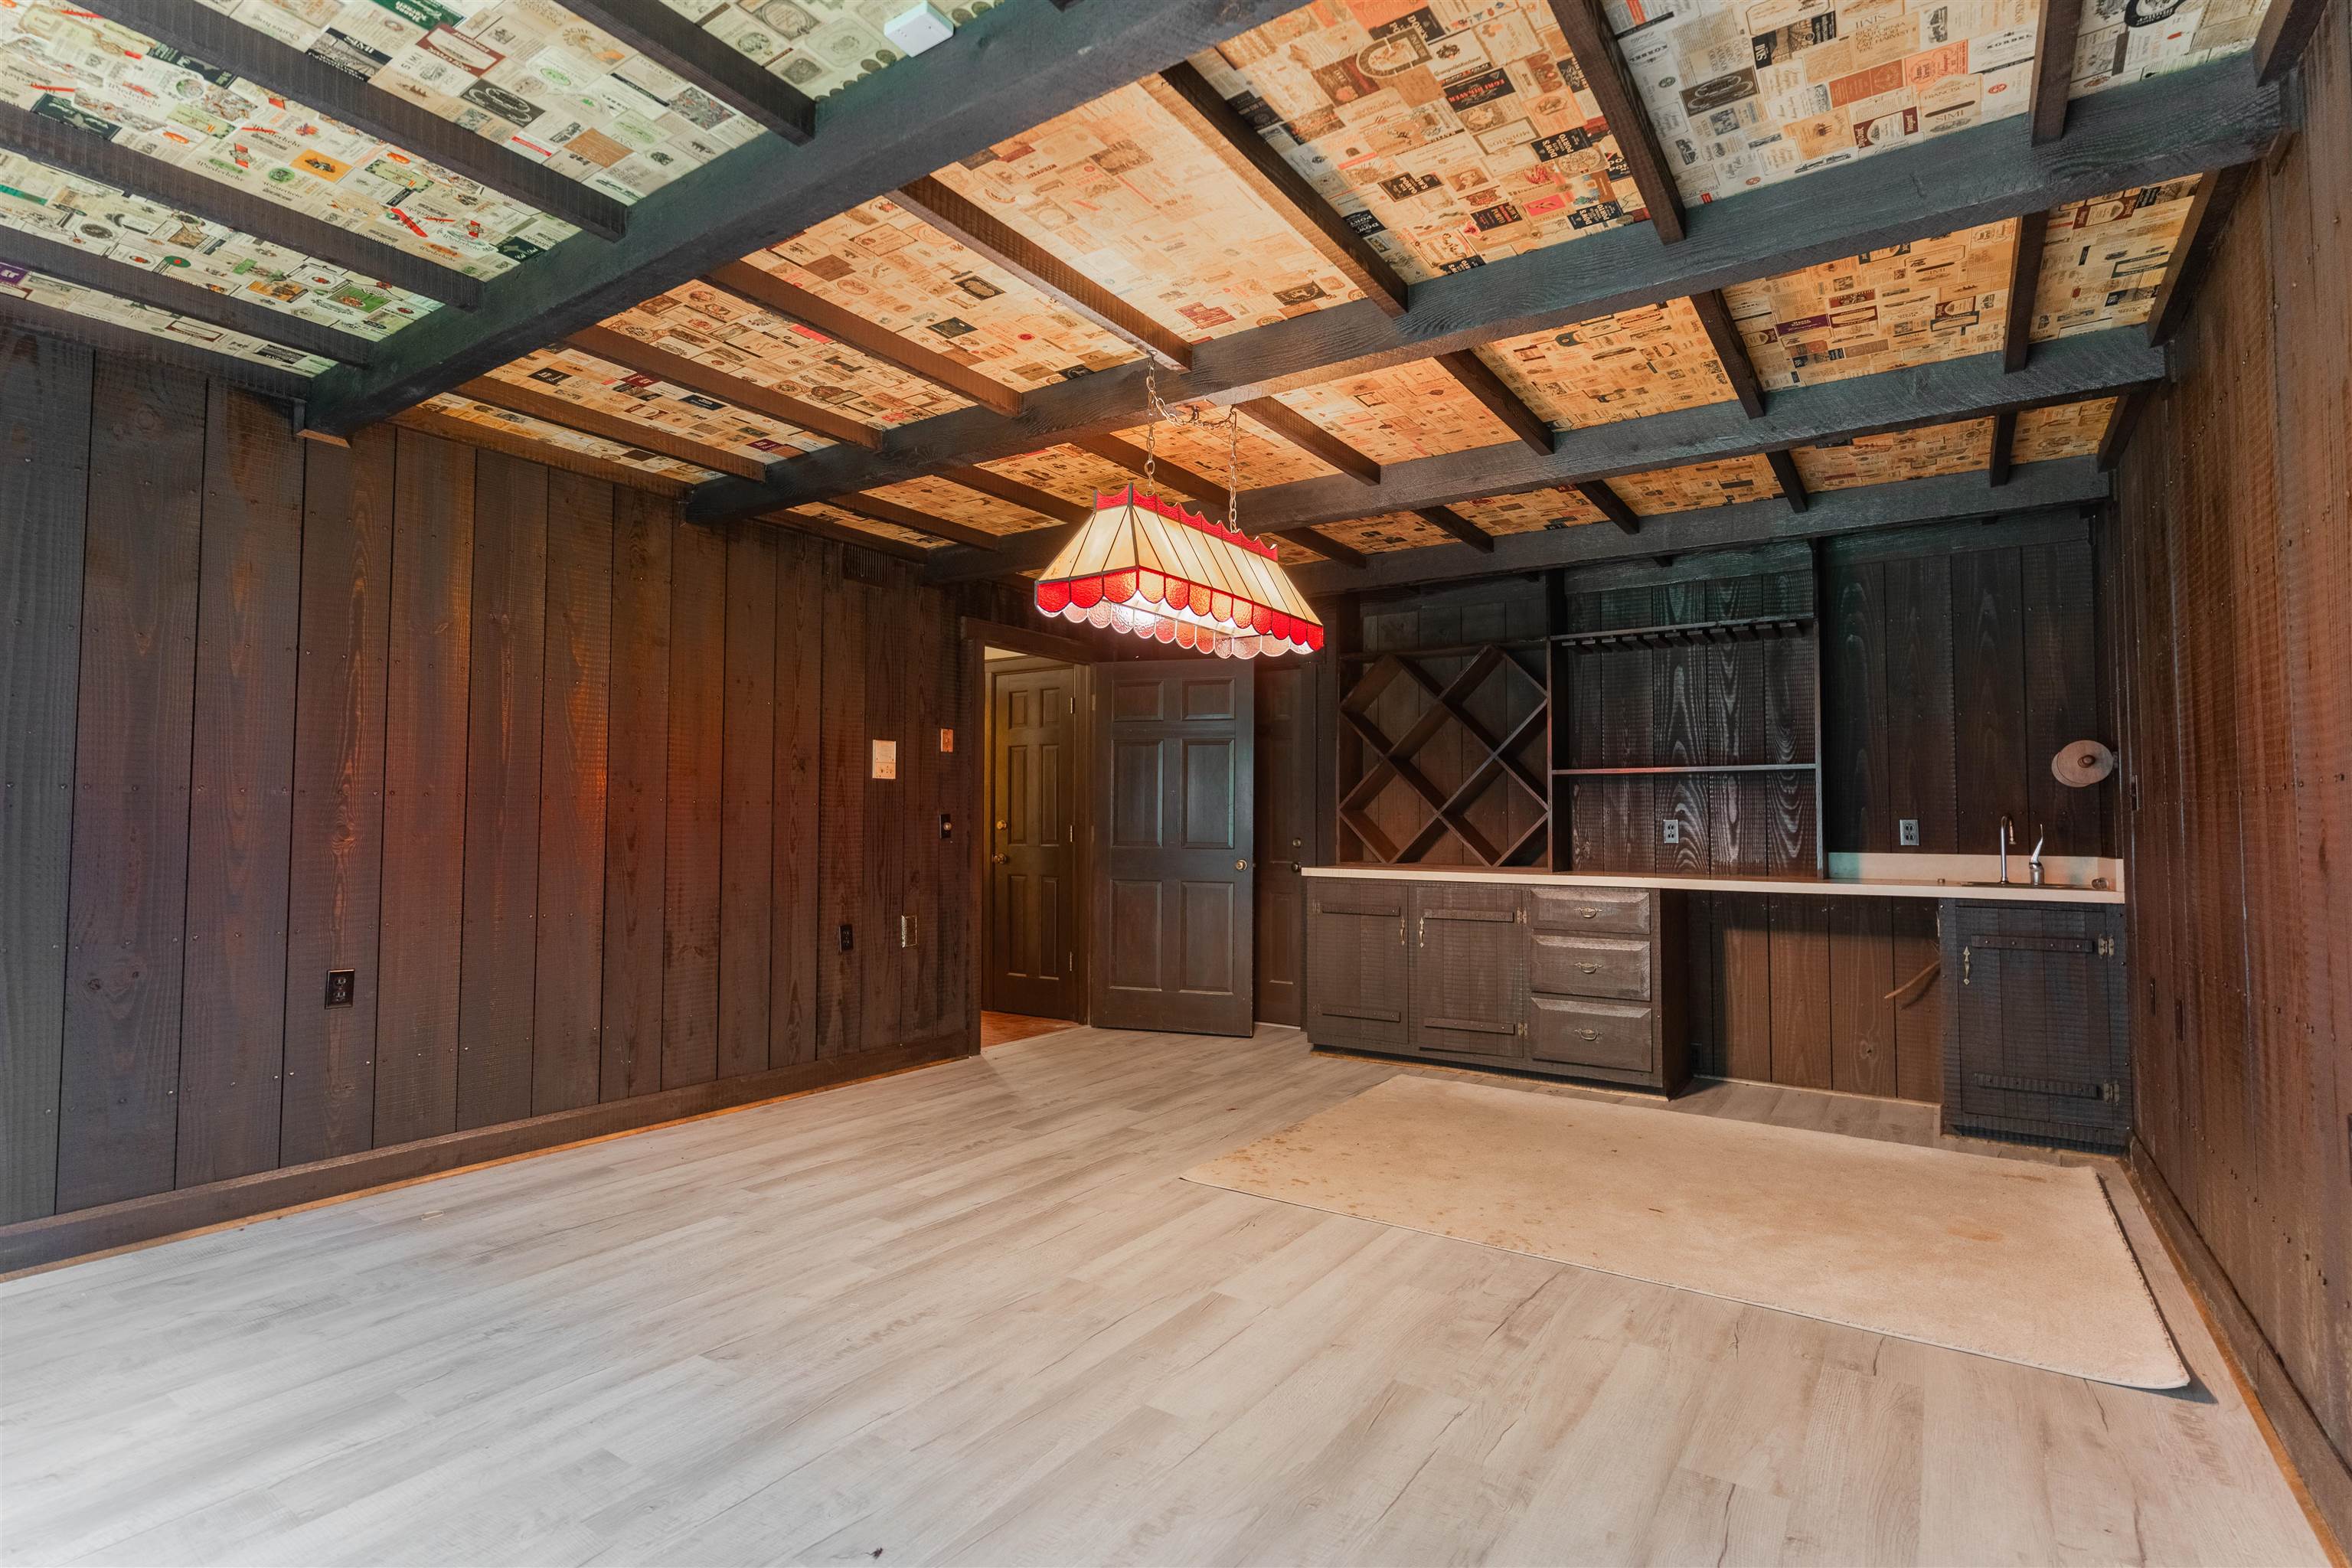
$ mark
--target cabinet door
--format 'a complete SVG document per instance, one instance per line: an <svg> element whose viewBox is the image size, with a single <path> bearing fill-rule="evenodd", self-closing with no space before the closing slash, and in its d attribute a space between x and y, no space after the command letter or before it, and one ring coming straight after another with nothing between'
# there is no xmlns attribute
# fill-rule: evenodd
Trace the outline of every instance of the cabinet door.
<svg viewBox="0 0 2352 1568"><path fill-rule="evenodd" d="M1955 994L1955 1036L1947 1085L1950 1121L2017 1132L2120 1146L2128 1139L2132 1099L2127 1042L2122 1020L2122 955L2116 919L2105 907L1984 904L1958 906L1953 921L1959 960Z"/></svg>
<svg viewBox="0 0 2352 1568"><path fill-rule="evenodd" d="M1426 1053L1518 1058L1526 1054L1522 1028L1527 1003L1525 930L1519 888L1441 883L1414 885L1412 891L1413 940L1411 988L1413 1048Z"/></svg>
<svg viewBox="0 0 2352 1568"><path fill-rule="evenodd" d="M1313 1044L1398 1051L1407 1045L1408 965L1407 962L1408 885L1399 881L1352 881L1308 878L1307 1029Z"/></svg>

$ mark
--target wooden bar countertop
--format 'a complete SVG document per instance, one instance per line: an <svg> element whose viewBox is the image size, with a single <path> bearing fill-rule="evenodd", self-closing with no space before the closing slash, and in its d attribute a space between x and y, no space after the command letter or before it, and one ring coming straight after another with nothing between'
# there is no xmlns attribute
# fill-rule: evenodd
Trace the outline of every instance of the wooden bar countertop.
<svg viewBox="0 0 2352 1568"><path fill-rule="evenodd" d="M2126 900L2119 860L2087 857L2044 857L2048 884L2030 887L2024 854L2010 856L2010 883L1996 882L1997 861L1990 855L1832 854L1828 877L1556 873L1532 868L1491 869L1474 867L1350 865L1301 868L1304 876L1366 879L1443 880L1541 886L1636 888L1700 891L2031 902L2123 904Z"/></svg>

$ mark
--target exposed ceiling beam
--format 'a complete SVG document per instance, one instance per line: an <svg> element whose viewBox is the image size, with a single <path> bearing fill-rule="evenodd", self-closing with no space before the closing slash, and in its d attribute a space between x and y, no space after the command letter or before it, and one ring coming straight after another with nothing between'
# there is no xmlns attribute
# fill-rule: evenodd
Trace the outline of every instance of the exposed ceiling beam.
<svg viewBox="0 0 2352 1568"><path fill-rule="evenodd" d="M861 516L922 532L953 543L992 552L1001 547L1001 536L984 529L948 520L873 495L853 494L835 498L831 504Z"/></svg>
<svg viewBox="0 0 2352 1568"><path fill-rule="evenodd" d="M2267 8L2252 50L2258 81L2265 85L2275 84L2294 68L2316 30L2326 9L2327 0L2274 0Z"/></svg>
<svg viewBox="0 0 2352 1568"><path fill-rule="evenodd" d="M1685 238L1685 216L1677 190L1653 127L1626 71L1600 0L1550 0L1550 11L1566 37L1571 53L1625 162L1646 207L1657 239L1672 244Z"/></svg>
<svg viewBox="0 0 2352 1568"><path fill-rule="evenodd" d="M1441 507L1416 509L1416 515L1449 534L1459 542L1483 552L1491 552L1494 547L1494 536L1449 507Z"/></svg>
<svg viewBox="0 0 2352 1568"><path fill-rule="evenodd" d="M387 91L207 6L183 0L103 0L101 16L186 54L242 78L606 240L619 237L628 226L629 208L617 200L564 175L557 169L504 147L392 91Z"/></svg>
<svg viewBox="0 0 2352 1568"><path fill-rule="evenodd" d="M343 434L504 364L679 284L1019 133L1105 92L1283 14L1297 0L1091 0L1063 12L1045 0L1006 0L963 23L950 39L829 96L817 106L818 135L804 149L762 136L656 191L631 209L630 233L611 245L574 238L487 283L481 308L471 318L434 316L412 330L424 333L361 374L336 372L311 397L319 427Z"/></svg>
<svg viewBox="0 0 2352 1568"><path fill-rule="evenodd" d="M2120 462L2151 395L2147 387L2142 386L2126 391L2117 399L2097 449L2096 462L2102 471L2111 471Z"/></svg>
<svg viewBox="0 0 2352 1568"><path fill-rule="evenodd" d="M879 448L880 435L859 421L603 326L594 326L573 332L564 342L573 349L622 368L637 372L837 440L870 449Z"/></svg>
<svg viewBox="0 0 2352 1568"><path fill-rule="evenodd" d="M1346 475L1366 484L1379 483L1381 465L1343 439L1321 428L1310 419L1272 397L1249 400L1234 405L1276 437Z"/></svg>
<svg viewBox="0 0 2352 1568"><path fill-rule="evenodd" d="M2107 396L2162 379L2166 358L2135 327L2059 339L2042 345L2025 371L2005 374L1995 353L1790 388L1776 394L1765 416L1751 420L1728 401L1561 432L1553 454L1542 458L1513 444L1500 444L1386 466L1381 485L1370 489L1332 476L1247 490L1238 502L1244 525L1260 531L1349 521L1390 510L1405 510L1864 436L1893 429L1989 416L1998 411ZM1025 546L1016 539L1006 547L1017 558ZM958 569L951 559L940 563L942 575Z"/></svg>
<svg viewBox="0 0 2352 1568"><path fill-rule="evenodd" d="M1437 362L1458 384L1491 413L1521 442L1538 453L1549 451L1554 435L1550 424L1525 403L1474 350L1464 349L1434 356Z"/></svg>
<svg viewBox="0 0 2352 1568"><path fill-rule="evenodd" d="M938 478L1065 523L1076 524L1088 519L1093 509L974 465L943 470Z"/></svg>
<svg viewBox="0 0 2352 1568"><path fill-rule="evenodd" d="M520 432L507 432L427 407L404 411L392 423L465 445L497 452L549 467L578 473L627 488L675 498L688 489L687 482L543 443Z"/></svg>
<svg viewBox="0 0 2352 1568"><path fill-rule="evenodd" d="M314 354L353 364L366 363L376 347L371 340L250 302L236 294L216 291L168 272L152 270L33 234L12 229L0 229L0 258L79 286Z"/></svg>
<svg viewBox="0 0 2352 1568"><path fill-rule="evenodd" d="M1732 319L1726 298L1720 289L1707 289L1694 295L1689 299L1725 375L1744 412L1751 418L1760 416L1766 409L1766 397L1743 339Z"/></svg>
<svg viewBox="0 0 2352 1568"><path fill-rule="evenodd" d="M1637 534L1641 528L1641 519L1604 479L1573 481L1571 486L1601 513L1602 517L1628 536Z"/></svg>
<svg viewBox="0 0 2352 1568"><path fill-rule="evenodd" d="M2054 141L2063 132L2067 120L2072 72L2078 30L2081 0L2042 0L2036 38L2036 54L2029 114L2029 129L2032 141L2038 145Z"/></svg>
<svg viewBox="0 0 2352 1568"><path fill-rule="evenodd" d="M1147 459L1152 464L1155 479L1172 485L1180 492L1202 503L1227 491L1223 481L1212 479L1166 458L1150 456L1145 448L1116 436L1089 436L1070 443L1079 448L1126 468L1139 477L1146 473Z"/></svg>
<svg viewBox="0 0 2352 1568"><path fill-rule="evenodd" d="M1402 314L1406 308L1407 285L1392 268L1297 171L1224 100L1195 67L1181 61L1139 83L1155 101L1204 144L1244 188L1259 198L1326 260L1390 316Z"/></svg>
<svg viewBox="0 0 2352 1568"><path fill-rule="evenodd" d="M1811 499L1791 452L1784 448L1775 448L1766 451L1765 456L1786 502L1792 512L1802 513L1809 510Z"/></svg>
<svg viewBox="0 0 2352 1568"><path fill-rule="evenodd" d="M2252 87L2251 62L2239 56L2085 98L2074 106L2061 142L2035 148L2008 121L1994 121L1692 208L1686 241L1666 247L1628 226L1414 285L1408 314L1394 320L1359 301L1198 344L1194 372L1159 378L1166 400L1235 402L1779 274L2130 187L2249 161L2269 145L2283 123L2278 90ZM689 500L695 516L727 517L891 482L945 466L1009 457L1131 423L1145 396L1142 369L1128 365L1032 392L1017 421L965 410L890 431L880 457L829 451L787 465L766 488L716 481Z"/></svg>
<svg viewBox="0 0 2352 1568"><path fill-rule="evenodd" d="M481 279L268 200L242 186L207 177L10 104L0 104L0 145L63 173L121 190L181 213L226 226L277 247L350 268L371 280L385 282L466 311L479 305Z"/></svg>
<svg viewBox="0 0 2352 1568"><path fill-rule="evenodd" d="M564 0L565 8L790 142L802 145L810 140L814 125L814 103L799 89L659 0Z"/></svg>
<svg viewBox="0 0 2352 1568"><path fill-rule="evenodd" d="M2014 437L2018 412L2014 410L2003 410L1994 416L1987 472L1988 486L1998 489L2006 486L2012 477Z"/></svg>
<svg viewBox="0 0 2352 1568"><path fill-rule="evenodd" d="M105 352L174 365L250 391L298 403L307 396L311 378L295 372L275 368L202 347L191 338L161 336L76 312L40 304L0 290L0 324L7 323Z"/></svg>
<svg viewBox="0 0 2352 1568"><path fill-rule="evenodd" d="M2008 284L2007 309L2002 353L2004 371L2014 372L2025 367L2032 352L2032 331L2046 238L2047 213L2036 211L2021 215L2017 221Z"/></svg>
<svg viewBox="0 0 2352 1568"><path fill-rule="evenodd" d="M1193 347L1188 341L936 178L927 174L902 186L892 197L897 205L1057 303L1172 369L1190 368Z"/></svg>
<svg viewBox="0 0 2352 1568"><path fill-rule="evenodd" d="M773 273L748 262L733 261L713 268L704 275L709 283L756 303L763 310L799 323L833 341L1002 415L1015 415L1022 409L1022 394L954 360L796 286Z"/></svg>
<svg viewBox="0 0 2352 1568"><path fill-rule="evenodd" d="M1886 528L2101 500L2110 492L2108 478L2088 458L2029 464L2004 492L1989 492L1974 472L1824 492L1801 517L1770 498L1650 517L1638 539L1594 523L1500 536L1490 553L1451 543L1374 553L1365 568L1344 572L1308 563L1288 570L1295 584L1310 596L1546 571L1619 561L1856 533Z"/></svg>
<svg viewBox="0 0 2352 1568"><path fill-rule="evenodd" d="M692 463L717 472L761 478L768 466L764 460L689 437L661 426L582 405L522 384L491 377L478 377L454 389L456 395L551 424Z"/></svg>
<svg viewBox="0 0 2352 1568"><path fill-rule="evenodd" d="M2160 346L2168 342L2179 326L2210 268L2213 257L2231 215L2255 165L2250 163L2218 170L2201 179L2159 282L2146 327L2150 343Z"/></svg>
<svg viewBox="0 0 2352 1568"><path fill-rule="evenodd" d="M910 561L929 562L934 551L902 540L866 532L812 514L787 510L765 515L760 521L802 531L812 535Z"/></svg>
<svg viewBox="0 0 2352 1568"><path fill-rule="evenodd" d="M1275 531L1277 537L1287 539L1315 551L1339 568L1349 570L1360 570L1368 564L1369 557L1363 552L1329 536L1313 526Z"/></svg>

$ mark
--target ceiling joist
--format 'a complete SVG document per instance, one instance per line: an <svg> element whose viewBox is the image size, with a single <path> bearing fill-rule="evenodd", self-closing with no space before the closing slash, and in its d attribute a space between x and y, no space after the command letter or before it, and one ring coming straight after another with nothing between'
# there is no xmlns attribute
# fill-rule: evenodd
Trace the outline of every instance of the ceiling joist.
<svg viewBox="0 0 2352 1568"><path fill-rule="evenodd" d="M954 543L986 552L1000 549L1000 536L987 530L951 521L873 495L853 494L835 498L831 504L860 516L921 532Z"/></svg>
<svg viewBox="0 0 2352 1568"><path fill-rule="evenodd" d="M1450 535L1458 542L1474 549L1491 553L1494 547L1494 536L1450 508L1441 507L1416 509L1416 516Z"/></svg>
<svg viewBox="0 0 2352 1568"><path fill-rule="evenodd" d="M564 340L569 346L599 360L753 411L836 440L871 449L879 447L879 434L859 421L603 326L578 330Z"/></svg>
<svg viewBox="0 0 2352 1568"><path fill-rule="evenodd" d="M1290 445L1364 484L1379 484L1381 464L1271 396L1238 403L1234 407Z"/></svg>
<svg viewBox="0 0 2352 1568"><path fill-rule="evenodd" d="M682 14L656 0L563 0L564 7L667 70L703 89L726 105L793 144L806 143L814 129L814 104L796 88Z"/></svg>
<svg viewBox="0 0 2352 1568"><path fill-rule="evenodd" d="M1687 236L1684 207L1656 136L1626 71L1600 0L1550 0L1550 10L1618 147L1648 212L1655 239L1674 245Z"/></svg>
<svg viewBox="0 0 2352 1568"><path fill-rule="evenodd" d="M794 285L759 266L735 260L712 268L704 275L706 281L872 359L887 363L966 400L1007 416L1020 413L1022 394L953 360Z"/></svg>
<svg viewBox="0 0 2352 1568"><path fill-rule="evenodd" d="M760 521L842 543L910 561L928 562L933 553L929 548L902 540L841 525L832 520L800 511L787 510L765 515Z"/></svg>
<svg viewBox="0 0 2352 1568"><path fill-rule="evenodd" d="M187 0L104 0L107 18L390 143L605 240L618 238L628 227L630 209L622 203L400 97L211 8Z"/></svg>
<svg viewBox="0 0 2352 1568"><path fill-rule="evenodd" d="M2159 347L2168 342L2177 331L2210 268L2223 229L2253 169L2252 163L2242 163L2213 172L2200 181L2179 236L2168 257L2146 324L2149 342Z"/></svg>
<svg viewBox="0 0 2352 1568"><path fill-rule="evenodd" d="M1227 486L1120 437L1107 435L1087 437L1071 443L1079 449L1128 469L1132 475L1152 477L1155 483L1163 479L1180 492L1203 503L1227 491Z"/></svg>
<svg viewBox="0 0 2352 1568"><path fill-rule="evenodd" d="M1543 454L1551 450L1553 428L1497 375L1475 351L1465 349L1434 356L1437 363L1507 428L1513 436L1531 450Z"/></svg>
<svg viewBox="0 0 2352 1568"><path fill-rule="evenodd" d="M2275 84L2294 68L2318 27L2328 0L2271 0L2252 47L2257 79L2263 85Z"/></svg>
<svg viewBox="0 0 2352 1568"><path fill-rule="evenodd" d="M581 474L626 488L674 498L688 489L687 481L540 442L520 432L509 431L437 410L421 407L404 412L391 423L461 444Z"/></svg>
<svg viewBox="0 0 2352 1568"><path fill-rule="evenodd" d="M768 467L764 460L677 434L652 422L636 420L546 393L522 384L492 377L479 377L455 388L456 395L549 424L698 465L719 473L760 478Z"/></svg>
<svg viewBox="0 0 2352 1568"><path fill-rule="evenodd" d="M1080 523L1092 514L1090 506L1072 501L983 468L970 466L943 469L938 478L1064 523Z"/></svg>
<svg viewBox="0 0 2352 1568"><path fill-rule="evenodd" d="M2042 0L2036 34L2036 53L2028 121L2031 139L2037 145L2055 141L2065 130L2069 108L2069 95L2080 16L2081 0Z"/></svg>
<svg viewBox="0 0 2352 1568"><path fill-rule="evenodd" d="M2031 331L2036 311L2036 299L2045 248L2048 217L2046 211L2026 213L2018 217L2008 284L2002 356L2004 371L2014 372L2023 368L2032 353Z"/></svg>
<svg viewBox="0 0 2352 1568"><path fill-rule="evenodd" d="M1811 505L1811 498L1791 453L1786 448L1772 448L1764 454L1784 500L1793 513L1804 513Z"/></svg>
<svg viewBox="0 0 2352 1568"><path fill-rule="evenodd" d="M1760 416L1766 409L1766 397L1745 343L1732 319L1727 300L1721 289L1708 289L1691 296L1690 301L1726 377L1744 412L1751 418Z"/></svg>
<svg viewBox="0 0 2352 1568"><path fill-rule="evenodd" d="M1276 531L1276 536L1289 540L1317 552L1339 569L1360 572L1370 564L1370 556L1312 526Z"/></svg>
<svg viewBox="0 0 2352 1568"><path fill-rule="evenodd" d="M309 393L310 377L211 351L185 339L163 337L72 311L45 305L0 290L0 321L12 322L34 331L135 360L143 359L214 376L225 384L299 405Z"/></svg>
<svg viewBox="0 0 2352 1568"><path fill-rule="evenodd" d="M1626 535L1634 535L1640 531L1641 519L1605 479L1574 481L1571 487L1601 513L1602 517Z"/></svg>
<svg viewBox="0 0 2352 1568"><path fill-rule="evenodd" d="M1989 487L1997 489L2006 486L2012 477L2014 443L2018 415L2016 410L2002 410L1995 415L1990 439L1987 475Z"/></svg>

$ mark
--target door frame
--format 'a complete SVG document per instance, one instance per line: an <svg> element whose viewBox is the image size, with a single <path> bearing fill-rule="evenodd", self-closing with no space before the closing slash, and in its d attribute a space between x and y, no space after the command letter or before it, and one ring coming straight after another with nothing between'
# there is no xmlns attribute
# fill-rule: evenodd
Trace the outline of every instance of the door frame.
<svg viewBox="0 0 2352 1568"><path fill-rule="evenodd" d="M977 1051L979 1015L984 1008L991 935L988 924L989 863L987 859L993 784L990 758L990 683L986 650L991 646L1034 658L1066 664L1074 670L1073 743L1076 747L1072 803L1076 841L1073 869L1078 896L1074 970L1080 1025L1090 1021L1091 1001L1089 981L1092 952L1089 897L1093 870L1093 667L1107 657L1087 642L1033 627L966 616L959 622L965 657L973 674L966 711L967 731L979 752L971 831L967 835L971 891L970 914L976 939L968 943L969 991L972 1000L973 1050Z"/></svg>

